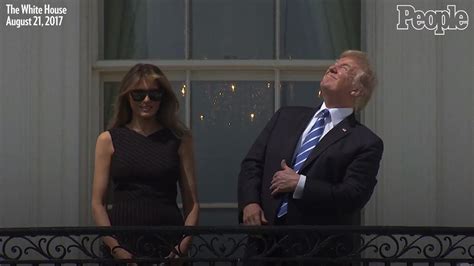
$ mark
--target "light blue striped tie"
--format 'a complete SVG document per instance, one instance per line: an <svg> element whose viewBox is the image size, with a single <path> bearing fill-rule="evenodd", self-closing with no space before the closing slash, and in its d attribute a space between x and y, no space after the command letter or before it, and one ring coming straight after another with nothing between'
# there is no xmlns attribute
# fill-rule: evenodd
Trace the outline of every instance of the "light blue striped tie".
<svg viewBox="0 0 474 266"><path fill-rule="evenodd" d="M295 162L293 166L293 169L297 174L304 164L312 150L316 147L324 131L325 127L325 119L329 116L329 112L327 109L323 109L318 115L318 117L315 123L305 138L301 146L298 148L295 159ZM285 195L283 199L277 214L277 217L280 218L287 214L288 210L288 195Z"/></svg>

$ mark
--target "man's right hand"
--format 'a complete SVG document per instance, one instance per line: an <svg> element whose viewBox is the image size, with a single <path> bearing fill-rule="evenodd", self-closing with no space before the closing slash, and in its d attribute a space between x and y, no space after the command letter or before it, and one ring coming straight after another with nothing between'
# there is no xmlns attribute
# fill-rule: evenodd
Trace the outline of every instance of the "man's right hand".
<svg viewBox="0 0 474 266"><path fill-rule="evenodd" d="M264 215L264 213L260 205L256 203L251 203L247 205L246 205L243 210L243 223L246 225L264 225L268 223Z"/></svg>

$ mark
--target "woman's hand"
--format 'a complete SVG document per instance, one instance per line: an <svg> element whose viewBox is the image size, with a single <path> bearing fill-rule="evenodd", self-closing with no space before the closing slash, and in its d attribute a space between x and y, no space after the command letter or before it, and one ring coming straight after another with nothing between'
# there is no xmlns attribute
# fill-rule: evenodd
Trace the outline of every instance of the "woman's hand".
<svg viewBox="0 0 474 266"><path fill-rule="evenodd" d="M182 258L187 256L188 250L192 240L191 236L187 236L182 239L179 244L176 245L166 258L166 259L170 259L170 265L182 265L183 261L180 261L179 258Z"/></svg>
<svg viewBox="0 0 474 266"><path fill-rule="evenodd" d="M122 260L126 260L133 259L133 255L131 253L124 249L118 246L117 246L111 250L111 252L112 256L116 259ZM135 263L127 263L127 266L137 266L137 264Z"/></svg>

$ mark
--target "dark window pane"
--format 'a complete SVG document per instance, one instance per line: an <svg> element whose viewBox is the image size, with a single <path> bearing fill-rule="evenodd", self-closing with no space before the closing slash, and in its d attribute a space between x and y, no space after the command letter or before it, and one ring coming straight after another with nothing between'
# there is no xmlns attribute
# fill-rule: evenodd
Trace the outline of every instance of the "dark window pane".
<svg viewBox="0 0 474 266"><path fill-rule="evenodd" d="M281 31L280 44L280 58L285 59L332 59L337 58L342 51L349 49L360 49L361 19L361 0L281 0L281 14L280 27Z"/></svg>
<svg viewBox="0 0 474 266"><path fill-rule="evenodd" d="M192 58L197 59L272 59L274 55L274 7L273 0L193 0L192 5Z"/></svg>
<svg viewBox="0 0 474 266"><path fill-rule="evenodd" d="M273 113L273 106L274 89L273 82L250 81L228 82L204 81L192 82L192 129L194 136L197 161L197 169L199 197L201 202L237 202L237 179L241 162L257 136L271 117Z"/></svg>
<svg viewBox="0 0 474 266"><path fill-rule="evenodd" d="M322 99L318 98L319 84L321 83L318 81L301 81L297 82L293 81L289 81L285 82L281 82L281 96L280 98L281 102L281 106L300 106L317 107L321 102L322 104Z"/></svg>
<svg viewBox="0 0 474 266"><path fill-rule="evenodd" d="M103 129L107 129L109 122L113 115L116 96L118 95L119 87L120 83L118 82L105 82L104 85L104 97L103 102L104 100L103 111L104 120L103 123Z"/></svg>
<svg viewBox="0 0 474 266"><path fill-rule="evenodd" d="M139 59L148 58L171 59L184 59L185 52L184 29L185 27L184 0L104 0L104 59Z"/></svg>

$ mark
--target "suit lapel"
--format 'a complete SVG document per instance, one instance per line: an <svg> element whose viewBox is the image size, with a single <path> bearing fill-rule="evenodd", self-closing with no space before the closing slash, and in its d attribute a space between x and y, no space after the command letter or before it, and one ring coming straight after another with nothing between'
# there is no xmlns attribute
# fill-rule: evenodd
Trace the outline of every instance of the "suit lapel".
<svg viewBox="0 0 474 266"><path fill-rule="evenodd" d="M322 138L318 144L313 150L308 157L300 171L303 172L305 168L309 165L323 152L330 146L339 140L350 134L356 122L354 113L343 120L333 128Z"/></svg>
<svg viewBox="0 0 474 266"><path fill-rule="evenodd" d="M292 163L293 156L301 136L312 118L316 110L312 110L311 112L307 112L302 115L298 118L294 118L294 124L287 129L290 134L287 134L288 141L281 141L288 144L283 147L283 155L286 160L288 165L291 165Z"/></svg>

